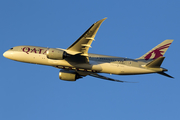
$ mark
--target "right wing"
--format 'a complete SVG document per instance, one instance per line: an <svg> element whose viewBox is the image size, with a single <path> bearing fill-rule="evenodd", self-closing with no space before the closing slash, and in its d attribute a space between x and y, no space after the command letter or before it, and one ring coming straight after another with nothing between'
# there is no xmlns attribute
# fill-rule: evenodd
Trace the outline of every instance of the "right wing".
<svg viewBox="0 0 180 120"><path fill-rule="evenodd" d="M99 28L102 23L106 18L103 19L93 24L83 35L74 42L71 46L67 48L67 52L71 54L79 54L83 56L88 56L88 51L91 46L91 44L94 39L97 32Z"/></svg>
<svg viewBox="0 0 180 120"><path fill-rule="evenodd" d="M93 74L89 74L90 76L99 78L112 81L121 82L126 82L128 81L123 81L110 78L100 75L96 73L91 73Z"/></svg>

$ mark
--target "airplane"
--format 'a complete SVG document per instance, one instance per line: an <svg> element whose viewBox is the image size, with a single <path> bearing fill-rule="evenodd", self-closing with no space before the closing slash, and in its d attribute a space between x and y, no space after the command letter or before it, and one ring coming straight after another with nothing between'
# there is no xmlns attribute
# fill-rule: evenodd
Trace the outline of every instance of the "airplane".
<svg viewBox="0 0 180 120"><path fill-rule="evenodd" d="M100 73L105 73L119 75L130 75L143 74L156 73L172 78L174 78L166 73L167 69L160 67L165 57L163 56L173 41L173 40L169 39L164 41L139 58L135 59L111 56L96 54L88 53L89 48L91 48L91 45L99 28L102 23L106 18L100 20L95 23L70 46L66 49L31 46L23 45L25 46L16 46L10 49L3 53L3 56L9 59L22 62L37 64L43 65L52 66L56 68L61 69L59 73L59 79L67 81L75 81L79 79L88 75L94 77L112 81L121 82L127 82L129 81L124 81L111 78L100 75Z"/></svg>

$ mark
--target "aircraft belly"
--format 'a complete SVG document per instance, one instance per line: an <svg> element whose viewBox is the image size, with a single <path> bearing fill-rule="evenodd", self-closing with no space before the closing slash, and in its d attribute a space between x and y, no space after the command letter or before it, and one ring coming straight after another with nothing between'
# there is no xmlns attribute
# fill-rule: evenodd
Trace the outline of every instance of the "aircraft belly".
<svg viewBox="0 0 180 120"><path fill-rule="evenodd" d="M118 66L119 65L113 65L110 63L104 63L100 64L100 65L102 69L101 72L106 73L114 74L118 74L122 71L121 70Z"/></svg>
<svg viewBox="0 0 180 120"><path fill-rule="evenodd" d="M119 64L105 63L99 65L102 67L102 71L100 72L114 74L122 75L126 75L130 74L128 75L135 74L142 74L151 73L155 72L155 71L143 68L141 68L130 66Z"/></svg>
<svg viewBox="0 0 180 120"><path fill-rule="evenodd" d="M140 74L152 73L156 72L155 71L143 68L136 67L123 65L124 66L120 66L122 71L118 74L123 75L127 75ZM123 69L122 70L122 68L123 68Z"/></svg>

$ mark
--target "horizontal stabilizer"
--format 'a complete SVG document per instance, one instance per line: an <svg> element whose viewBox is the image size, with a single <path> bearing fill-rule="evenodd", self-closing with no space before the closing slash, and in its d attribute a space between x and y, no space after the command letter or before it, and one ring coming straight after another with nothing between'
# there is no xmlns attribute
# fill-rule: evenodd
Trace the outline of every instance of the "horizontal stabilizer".
<svg viewBox="0 0 180 120"><path fill-rule="evenodd" d="M147 64L146 67L153 68L159 68L161 65L165 57L160 57L156 59Z"/></svg>
<svg viewBox="0 0 180 120"><path fill-rule="evenodd" d="M167 77L173 78L175 78L163 72L159 72L157 73L163 75Z"/></svg>

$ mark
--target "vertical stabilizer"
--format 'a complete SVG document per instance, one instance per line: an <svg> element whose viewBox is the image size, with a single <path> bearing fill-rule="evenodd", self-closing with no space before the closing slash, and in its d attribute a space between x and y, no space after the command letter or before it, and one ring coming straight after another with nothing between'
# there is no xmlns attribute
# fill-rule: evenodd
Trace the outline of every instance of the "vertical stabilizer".
<svg viewBox="0 0 180 120"><path fill-rule="evenodd" d="M164 41L155 47L145 54L139 58L137 59L143 59L147 60L151 59L155 59L163 56L173 41L174 40L166 40Z"/></svg>

